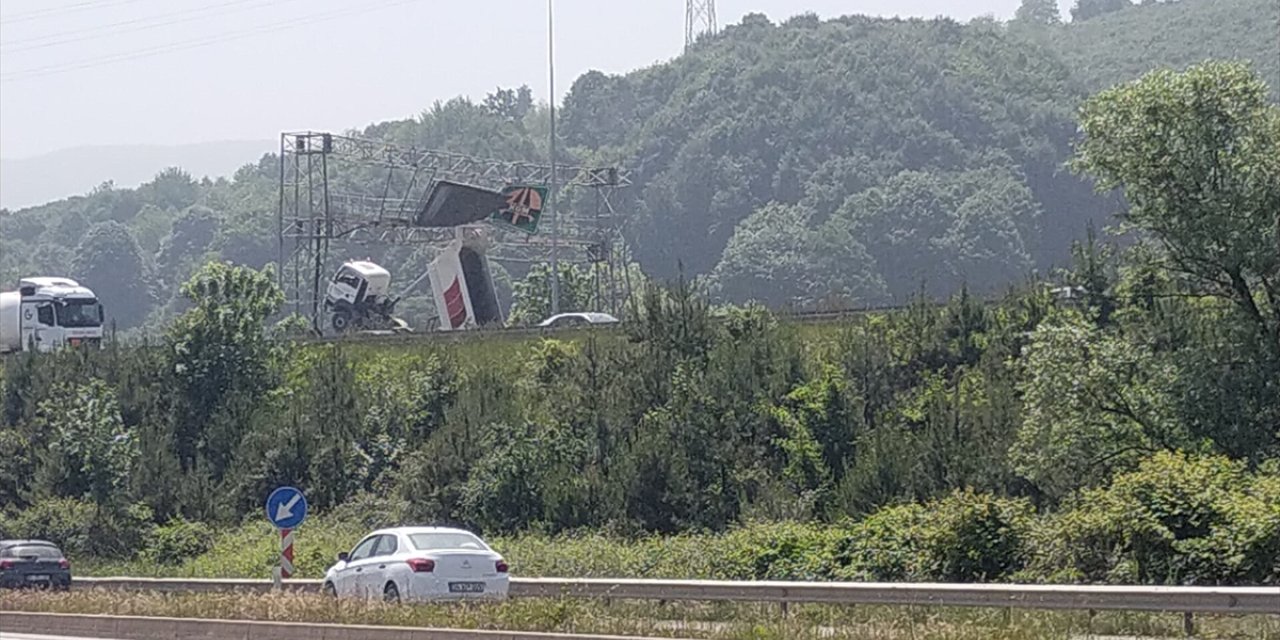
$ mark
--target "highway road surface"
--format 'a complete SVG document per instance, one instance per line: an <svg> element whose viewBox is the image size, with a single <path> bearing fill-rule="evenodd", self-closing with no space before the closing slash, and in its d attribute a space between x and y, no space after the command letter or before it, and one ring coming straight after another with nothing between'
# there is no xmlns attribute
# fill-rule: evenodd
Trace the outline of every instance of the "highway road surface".
<svg viewBox="0 0 1280 640"><path fill-rule="evenodd" d="M85 638L80 638L56 636L25 634L7 633L0 630L0 640L108 640L110 639L96 638L91 639Z"/></svg>
<svg viewBox="0 0 1280 640"><path fill-rule="evenodd" d="M0 631L0 640L111 640L100 638L88 638L42 635L7 633ZM1117 636L1079 635L1072 636L1070 640L1171 640L1168 638L1164 638L1128 636ZM834 635L834 630L826 629L818 631L821 636Z"/></svg>

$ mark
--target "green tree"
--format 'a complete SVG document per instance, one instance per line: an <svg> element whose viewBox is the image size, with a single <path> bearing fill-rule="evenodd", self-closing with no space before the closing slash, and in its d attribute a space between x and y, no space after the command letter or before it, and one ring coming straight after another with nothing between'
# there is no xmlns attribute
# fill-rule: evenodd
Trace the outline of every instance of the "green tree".
<svg viewBox="0 0 1280 640"><path fill-rule="evenodd" d="M164 206L175 209L182 209L195 203L199 196L200 187L192 178L190 174L178 167L169 167L158 173L152 182L143 185L143 189L151 192L154 199Z"/></svg>
<svg viewBox="0 0 1280 640"><path fill-rule="evenodd" d="M1025 351L1025 377L1018 385L1024 397L1024 419L1011 455L1019 472L1052 498L1059 498L1076 489L1107 478L1115 471L1131 468L1139 460L1155 451L1189 445L1187 433L1175 412L1176 369L1155 354L1118 336L1096 328L1074 312L1066 311L1048 319L1035 330Z"/></svg>
<svg viewBox="0 0 1280 640"><path fill-rule="evenodd" d="M523 279L514 283L513 288L514 303L508 318L509 324L519 326L537 324L551 315L551 267L543 262L533 266ZM559 266L560 272L559 311L563 313L585 311L594 311L596 281L592 267L581 267L572 263L562 262Z"/></svg>
<svg viewBox="0 0 1280 640"><path fill-rule="evenodd" d="M299 411L304 428L305 442L298 443L310 450L307 486L312 501L320 508L334 508L350 498L361 485L368 469L362 469L360 443L361 429L356 379L352 364L341 349L332 347L324 350L308 372L309 399Z"/></svg>
<svg viewBox="0 0 1280 640"><path fill-rule="evenodd" d="M90 288L97 294L109 321L115 321L122 328L134 327L146 317L154 303L150 269L142 257L138 244L125 226L115 220L94 225L87 233L76 250L72 269L78 281Z"/></svg>
<svg viewBox="0 0 1280 640"><path fill-rule="evenodd" d="M177 284L188 273L192 263L199 259L209 250L219 230L219 221L217 213L208 207L194 206L182 212L173 222L171 230L162 242L156 261L164 276L172 284Z"/></svg>
<svg viewBox="0 0 1280 640"><path fill-rule="evenodd" d="M710 274L710 285L717 295L733 301L756 300L772 307L808 308L832 300L836 305L850 307L884 299L885 291L874 262L861 242L850 236L825 235L813 229L813 215L803 207L773 203L758 210L739 224L728 244L720 262Z"/></svg>
<svg viewBox="0 0 1280 640"><path fill-rule="evenodd" d="M266 335L264 323L281 305L283 297L270 270L260 272L249 268L211 262L182 286L182 292L194 307L176 319L169 330L166 339L175 390L178 396L174 447L185 469L191 469L198 461L207 463L207 470L216 481L227 467L246 426L246 418L262 395L274 385L275 362L281 348Z"/></svg>
<svg viewBox="0 0 1280 640"><path fill-rule="evenodd" d="M1075 6L1071 9L1072 21L1080 22L1088 20L1132 6L1131 0L1077 0Z"/></svg>
<svg viewBox="0 0 1280 640"><path fill-rule="evenodd" d="M1023 0L1015 14L1015 20L1023 24L1047 26L1061 24L1061 18L1057 0Z"/></svg>
<svg viewBox="0 0 1280 640"><path fill-rule="evenodd" d="M877 264L892 295L904 298L923 287L933 297L945 297L967 282L988 287L1007 278L1010 273L1027 273L1032 265L1028 247L1033 246L1039 207L1026 185L1012 173L998 168L963 172L902 172L882 184L852 197L827 221L821 233L831 237L837 234L846 238L876 238L867 248Z"/></svg>
<svg viewBox="0 0 1280 640"><path fill-rule="evenodd" d="M1182 73L1157 70L1138 81L1103 92L1088 101L1081 110L1081 124L1085 135L1075 167L1097 178L1100 190L1122 188L1130 206L1121 219L1160 244L1169 270L1181 277L1190 278L1196 291L1231 300L1264 340L1271 357L1280 359L1280 225L1280 108L1268 100L1266 85L1242 63L1205 63Z"/></svg>
<svg viewBox="0 0 1280 640"><path fill-rule="evenodd" d="M1072 246L1073 268L1064 274L1067 285L1081 289L1084 300L1092 314L1096 314L1097 323L1103 326L1107 325L1116 309L1115 299L1112 288L1118 278L1113 260L1114 251L1112 247L1102 244L1098 241L1095 229L1089 225L1085 242L1074 242Z"/></svg>
<svg viewBox="0 0 1280 640"><path fill-rule="evenodd" d="M0 430L0 445L7 454L0 459L0 502L9 507L18 508L26 504L31 477L35 469L33 455L27 438L16 429L4 428Z"/></svg>
<svg viewBox="0 0 1280 640"><path fill-rule="evenodd" d="M522 85L518 90L505 89L499 89L486 97L482 106L493 115L516 122L521 122L533 110L533 101L531 89L526 85Z"/></svg>
<svg viewBox="0 0 1280 640"><path fill-rule="evenodd" d="M38 426L48 434L48 444L38 488L52 496L72 496L91 500L101 508L127 504L128 480L139 454L139 445L133 431L124 425L116 394L105 382L95 379L79 385L59 385L38 407Z"/></svg>

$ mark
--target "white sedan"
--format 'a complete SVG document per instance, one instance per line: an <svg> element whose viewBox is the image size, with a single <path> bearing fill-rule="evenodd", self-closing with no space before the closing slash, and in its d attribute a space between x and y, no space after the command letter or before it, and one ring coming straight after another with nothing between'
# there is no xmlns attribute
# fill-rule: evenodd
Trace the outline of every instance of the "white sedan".
<svg viewBox="0 0 1280 640"><path fill-rule="evenodd" d="M333 597L380 597L389 602L506 598L509 586L508 566L504 559L477 536L465 530L435 527L403 527L375 531L361 540L350 553L340 553L336 564L326 571L323 588L325 593Z"/></svg>
<svg viewBox="0 0 1280 640"><path fill-rule="evenodd" d="M556 328L575 327L593 325L607 325L618 324L619 320L611 314L595 312L573 312L571 313L563 313L549 317L536 326L543 328Z"/></svg>

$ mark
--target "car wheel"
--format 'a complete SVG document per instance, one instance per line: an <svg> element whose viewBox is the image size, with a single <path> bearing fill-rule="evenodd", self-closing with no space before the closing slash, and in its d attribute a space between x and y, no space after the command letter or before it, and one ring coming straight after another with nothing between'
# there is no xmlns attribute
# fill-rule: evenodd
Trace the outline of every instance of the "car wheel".
<svg viewBox="0 0 1280 640"><path fill-rule="evenodd" d="M384 589L383 601L390 604L398 604L401 600L400 594L397 587L394 582L388 582Z"/></svg>
<svg viewBox="0 0 1280 640"><path fill-rule="evenodd" d="M337 594L335 585L331 582L326 582L323 586L323 594L327 597L337 599Z"/></svg>

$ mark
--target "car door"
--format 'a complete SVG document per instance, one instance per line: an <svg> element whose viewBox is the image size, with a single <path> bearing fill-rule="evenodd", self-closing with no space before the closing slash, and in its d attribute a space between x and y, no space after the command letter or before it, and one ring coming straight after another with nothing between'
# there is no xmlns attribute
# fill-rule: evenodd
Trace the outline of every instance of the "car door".
<svg viewBox="0 0 1280 640"><path fill-rule="evenodd" d="M366 538L356 545L343 568L335 573L335 588L340 596L362 596L362 586L359 580L380 536L375 535Z"/></svg>
<svg viewBox="0 0 1280 640"><path fill-rule="evenodd" d="M391 575L393 556L399 551L396 536L384 534L379 536L367 565L361 573L359 579L365 592L370 597L381 597L384 588Z"/></svg>

